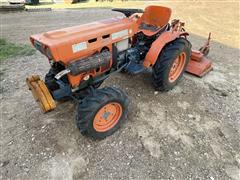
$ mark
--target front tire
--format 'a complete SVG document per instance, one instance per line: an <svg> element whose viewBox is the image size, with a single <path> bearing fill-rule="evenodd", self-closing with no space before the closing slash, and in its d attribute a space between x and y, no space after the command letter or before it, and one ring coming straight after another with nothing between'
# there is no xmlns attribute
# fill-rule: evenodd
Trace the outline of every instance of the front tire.
<svg viewBox="0 0 240 180"><path fill-rule="evenodd" d="M129 101L126 95L120 90L116 88L110 87L106 87L102 89L97 89L91 94L84 98L82 102L78 105L77 109L76 120L77 126L82 134L93 138L94 139L103 139L108 136L112 135L115 131L119 129L121 125L126 118L128 107Z"/></svg>
<svg viewBox="0 0 240 180"><path fill-rule="evenodd" d="M167 91L170 90L176 85L183 75L184 72L190 59L191 47L191 45L189 41L183 38L177 38L177 39L171 42L166 45L165 46L161 52L156 62L153 67L153 71L152 76L153 84L157 90L163 91Z"/></svg>

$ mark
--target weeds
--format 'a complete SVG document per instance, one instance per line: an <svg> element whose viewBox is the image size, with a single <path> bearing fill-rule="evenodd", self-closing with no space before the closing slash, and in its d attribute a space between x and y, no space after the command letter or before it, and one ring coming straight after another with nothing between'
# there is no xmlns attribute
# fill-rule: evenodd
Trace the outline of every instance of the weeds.
<svg viewBox="0 0 240 180"><path fill-rule="evenodd" d="M34 49L27 45L18 45L8 42L5 39L1 39L0 37L0 61L2 61L9 58L19 56L26 56L33 55L35 53L35 49Z"/></svg>

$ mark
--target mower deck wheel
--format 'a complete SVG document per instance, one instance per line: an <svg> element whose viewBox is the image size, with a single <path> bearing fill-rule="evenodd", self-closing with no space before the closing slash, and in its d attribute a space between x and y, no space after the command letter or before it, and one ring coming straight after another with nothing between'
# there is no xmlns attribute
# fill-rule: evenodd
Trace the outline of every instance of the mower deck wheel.
<svg viewBox="0 0 240 180"><path fill-rule="evenodd" d="M102 89L97 89L93 91L93 93L84 98L79 104L77 108L76 120L77 126L82 134L91 137L95 139L102 139L114 133L120 126L126 117L129 101L125 93L120 90L116 88L110 87L106 87Z"/></svg>

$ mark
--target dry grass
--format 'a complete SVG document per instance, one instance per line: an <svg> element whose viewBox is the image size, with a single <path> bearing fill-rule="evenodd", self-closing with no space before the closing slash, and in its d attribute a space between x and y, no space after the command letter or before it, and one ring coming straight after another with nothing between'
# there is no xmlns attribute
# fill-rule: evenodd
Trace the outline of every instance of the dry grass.
<svg viewBox="0 0 240 180"><path fill-rule="evenodd" d="M240 38L240 33L239 21L240 23L239 14L239 8L240 2L234 1L215 1L209 2L205 1L173 2L166 2L158 3L172 8L173 13L172 18L180 18L186 22L186 29L193 33L204 37L208 35L208 32L212 32L212 36L213 40L235 48L240 48L239 40Z"/></svg>

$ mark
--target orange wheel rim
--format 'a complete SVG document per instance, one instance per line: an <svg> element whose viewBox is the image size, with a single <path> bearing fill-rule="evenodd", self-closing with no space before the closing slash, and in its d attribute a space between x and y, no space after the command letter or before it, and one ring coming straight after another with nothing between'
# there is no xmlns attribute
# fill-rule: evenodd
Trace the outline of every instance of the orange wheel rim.
<svg viewBox="0 0 240 180"><path fill-rule="evenodd" d="M185 52L182 52L174 61L169 73L169 81L172 82L176 81L178 77L179 77L182 72L185 65L186 60L186 56Z"/></svg>
<svg viewBox="0 0 240 180"><path fill-rule="evenodd" d="M96 131L100 132L104 132L109 130L115 126L121 117L122 115L122 107L119 103L113 102L111 102L107 104L100 109L95 116L93 123L93 126Z"/></svg>

